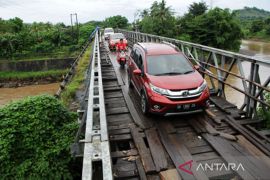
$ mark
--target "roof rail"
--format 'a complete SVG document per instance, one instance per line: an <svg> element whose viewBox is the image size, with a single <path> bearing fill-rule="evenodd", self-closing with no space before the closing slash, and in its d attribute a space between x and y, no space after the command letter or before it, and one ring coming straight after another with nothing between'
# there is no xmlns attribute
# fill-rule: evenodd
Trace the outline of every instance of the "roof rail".
<svg viewBox="0 0 270 180"><path fill-rule="evenodd" d="M142 43L138 42L137 44L140 46L147 52L147 49L146 48Z"/></svg>
<svg viewBox="0 0 270 180"><path fill-rule="evenodd" d="M176 50L176 51L180 52L180 49L175 45L166 41L162 41L162 43L163 43L170 46Z"/></svg>

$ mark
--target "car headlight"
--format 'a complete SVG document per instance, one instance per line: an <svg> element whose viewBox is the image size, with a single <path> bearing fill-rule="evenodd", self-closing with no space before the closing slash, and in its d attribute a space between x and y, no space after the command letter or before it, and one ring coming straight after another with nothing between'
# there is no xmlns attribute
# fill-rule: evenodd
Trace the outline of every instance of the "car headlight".
<svg viewBox="0 0 270 180"><path fill-rule="evenodd" d="M207 89L207 83L204 79L204 81L200 87L199 88L199 92L201 92L205 90L206 87Z"/></svg>
<svg viewBox="0 0 270 180"><path fill-rule="evenodd" d="M164 95L168 95L168 90L160 88L155 86L150 83L150 86L151 90L159 94Z"/></svg>

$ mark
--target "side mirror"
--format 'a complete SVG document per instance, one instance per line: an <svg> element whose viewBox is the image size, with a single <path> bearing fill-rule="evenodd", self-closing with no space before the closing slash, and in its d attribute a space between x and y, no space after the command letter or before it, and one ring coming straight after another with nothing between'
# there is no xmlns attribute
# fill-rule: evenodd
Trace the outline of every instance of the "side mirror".
<svg viewBox="0 0 270 180"><path fill-rule="evenodd" d="M201 69L200 68L200 66L198 65L194 65L194 68L197 70Z"/></svg>
<svg viewBox="0 0 270 180"><path fill-rule="evenodd" d="M142 73L140 69L137 69L133 71L133 74L136 75L141 75Z"/></svg>

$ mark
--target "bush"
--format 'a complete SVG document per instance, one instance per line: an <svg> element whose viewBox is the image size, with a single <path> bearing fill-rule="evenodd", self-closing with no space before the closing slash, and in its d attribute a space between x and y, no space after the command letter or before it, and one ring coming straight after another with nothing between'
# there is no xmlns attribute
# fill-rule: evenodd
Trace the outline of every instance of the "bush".
<svg viewBox="0 0 270 180"><path fill-rule="evenodd" d="M69 170L69 165L72 159L69 153L69 147L73 139L76 127L75 114L71 113L54 97L47 95L40 95L42 96L29 97L23 100L15 102L0 109L0 173L2 179L72 179L72 174Z"/></svg>
<svg viewBox="0 0 270 180"><path fill-rule="evenodd" d="M266 129L270 129L270 110L269 110L265 112L263 110L262 106L259 106L257 109L257 111L259 118L265 119L266 121ZM263 94L264 96L265 102L268 104L270 104L270 93L268 92L267 92Z"/></svg>

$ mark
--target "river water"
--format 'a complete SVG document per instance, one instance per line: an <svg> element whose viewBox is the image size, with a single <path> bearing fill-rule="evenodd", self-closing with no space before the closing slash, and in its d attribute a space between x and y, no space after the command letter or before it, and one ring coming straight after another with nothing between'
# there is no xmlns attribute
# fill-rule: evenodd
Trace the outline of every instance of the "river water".
<svg viewBox="0 0 270 180"><path fill-rule="evenodd" d="M264 42L248 40L243 40L241 46L239 53L255 57L259 59L270 61L270 42ZM244 101L244 95L241 93L227 86L225 86L225 94L228 101L235 104L239 107L241 106ZM227 82L231 85L235 86L243 90L243 85L242 80L238 78L230 75L227 80L226 82ZM269 67L261 66L259 72L260 77L262 82L263 82L269 77L270 73L270 69ZM248 77L250 69L250 63L246 62L243 62L242 64L246 79ZM232 70L232 72L233 72L240 75L237 66L234 66ZM215 70L211 71L216 74ZM227 69L226 65L224 69ZM215 84L217 83L216 81Z"/></svg>
<svg viewBox="0 0 270 180"><path fill-rule="evenodd" d="M27 96L31 96L43 94L51 94L51 95L55 94L59 87L59 83L50 83L52 84L40 85L34 85L21 87L15 88L0 88L0 107L11 102L22 98Z"/></svg>
<svg viewBox="0 0 270 180"><path fill-rule="evenodd" d="M0 107L14 100L20 99L27 96L43 94L45 93L49 94L53 94L57 91L59 87L59 83L51 83L53 84L41 85L37 85L15 88L0 88ZM240 53L262 59L270 61L270 42L264 42L247 40L243 40L241 46ZM244 95L233 89L225 85L225 90L226 98L231 102L235 104L240 107L244 99ZM233 76L229 76L227 80L228 83L241 89L243 89L242 81L240 79ZM270 73L270 69L265 67L261 67L260 72L261 80L264 81L268 77ZM250 63L243 63L244 71L245 69L249 72ZM237 67L236 66L232 68L232 72L239 74Z"/></svg>

